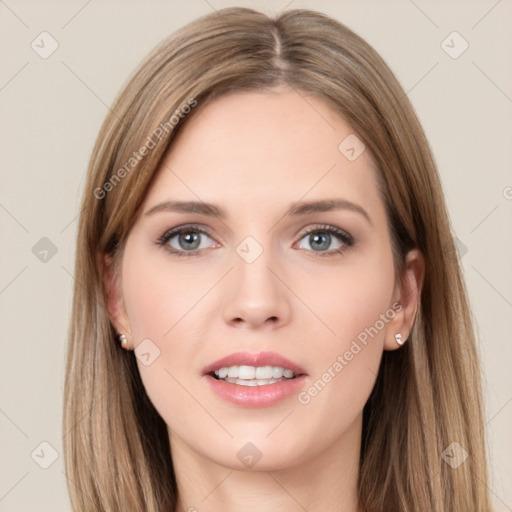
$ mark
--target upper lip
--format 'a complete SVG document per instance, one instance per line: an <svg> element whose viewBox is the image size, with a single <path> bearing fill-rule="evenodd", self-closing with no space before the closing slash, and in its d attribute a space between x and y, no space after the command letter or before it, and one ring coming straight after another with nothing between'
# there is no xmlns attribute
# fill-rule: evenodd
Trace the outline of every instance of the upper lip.
<svg viewBox="0 0 512 512"><path fill-rule="evenodd" d="M291 370L298 376L307 373L304 369L297 364L283 356L277 353L269 351L265 351L252 353L245 351L239 351L219 359L209 364L203 368L203 375L210 373L223 367L237 366L244 365L257 367L270 366L276 366Z"/></svg>

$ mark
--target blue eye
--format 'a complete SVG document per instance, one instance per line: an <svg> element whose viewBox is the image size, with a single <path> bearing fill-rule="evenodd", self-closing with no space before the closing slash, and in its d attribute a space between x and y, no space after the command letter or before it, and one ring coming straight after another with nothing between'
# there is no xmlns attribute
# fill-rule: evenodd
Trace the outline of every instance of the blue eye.
<svg viewBox="0 0 512 512"><path fill-rule="evenodd" d="M197 252L210 246L202 244L202 238L206 237L211 239L205 231L194 226L181 226L181 227L170 230L157 240L157 244L166 246L168 251L179 256L193 256L197 254Z"/></svg>
<svg viewBox="0 0 512 512"><path fill-rule="evenodd" d="M318 256L329 256L341 253L348 247L352 246L354 244L354 240L351 235L340 229L330 225L325 225L321 226L317 226L302 234L301 240L306 240L309 246L305 248L316 252ZM331 247L333 240L338 243L335 248Z"/></svg>
<svg viewBox="0 0 512 512"><path fill-rule="evenodd" d="M173 255L189 257L199 255L202 250L213 247L215 243L206 231L194 225L184 225L170 230L163 234L155 243L166 248ZM317 225L302 234L299 241L306 240L309 247L300 247L298 248L308 250L318 256L324 257L331 256L342 253L347 248L353 245L354 241L353 237L346 232L332 225ZM210 239L210 244L203 239ZM333 249L332 245L333 241L336 245Z"/></svg>

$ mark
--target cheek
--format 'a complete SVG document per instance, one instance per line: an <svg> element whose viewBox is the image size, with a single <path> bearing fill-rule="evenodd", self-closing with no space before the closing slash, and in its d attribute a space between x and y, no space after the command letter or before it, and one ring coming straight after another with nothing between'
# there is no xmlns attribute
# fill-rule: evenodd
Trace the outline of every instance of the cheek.
<svg viewBox="0 0 512 512"><path fill-rule="evenodd" d="M381 249L370 252L368 257L359 259L354 257L350 265L342 266L334 275L325 280L323 295L315 291L314 296L310 299L317 309L322 312L326 323L334 333L326 337L329 347L336 349L342 349L353 340L358 339L363 342L368 330L375 326L380 333L376 334L372 328L373 339L382 339L390 316L386 317L387 321L383 323L382 319L390 309L395 280L391 250L385 243Z"/></svg>
<svg viewBox="0 0 512 512"><path fill-rule="evenodd" d="M178 265L170 263L159 251L157 258L154 248L145 249L141 241L131 244L128 240L123 261L123 292L126 310L137 355L143 353L142 348L149 353L150 364L146 365L144 357L136 358L142 380L150 398L160 411L164 408L171 409L187 400L187 395L178 383L183 381L183 376L190 377L190 364L197 356L199 342L201 338L196 332L197 316L201 310L199 301L211 285L207 281L208 275L201 274L201 279L195 272L183 272Z"/></svg>
<svg viewBox="0 0 512 512"><path fill-rule="evenodd" d="M192 359L197 348L188 335L191 318L187 313L199 296L187 287L182 276L170 269L169 265L157 261L145 252L134 247L129 250L127 245L126 256L123 262L123 290L125 305L136 350L136 360L141 379L150 400L168 425L176 422L175 415L187 407L193 407L193 401L183 385L183 376L187 374L188 364Z"/></svg>
<svg viewBox="0 0 512 512"><path fill-rule="evenodd" d="M123 293L125 301L126 310L135 344L146 338L152 339L159 343L170 337L170 333L191 306L192 298L197 297L194 293L195 282L185 282L178 271L173 271L172 266L162 257L157 258L148 250L144 250L134 244L131 248L128 241L123 264Z"/></svg>
<svg viewBox="0 0 512 512"><path fill-rule="evenodd" d="M144 268L139 267L136 274L126 284L124 288L126 310L135 344L146 338L158 340L162 338L172 327L175 322L173 311L180 311L180 303L184 300L183 295L177 292L175 284L168 284L161 280L155 280L150 271L146 272Z"/></svg>
<svg viewBox="0 0 512 512"><path fill-rule="evenodd" d="M374 385L383 351L384 336L395 313L391 306L394 283L393 261L390 247L383 243L382 248L371 253L369 257L362 259L353 265L347 265L339 270L333 279L325 280L324 293L320 294L316 290L309 298L324 322L335 333L323 330L322 341L316 345L316 351L310 355L314 364L314 372L311 376L310 385L299 399L300 403L306 405L313 402L322 409L334 406L333 415L341 424L349 418L353 418L362 408Z"/></svg>

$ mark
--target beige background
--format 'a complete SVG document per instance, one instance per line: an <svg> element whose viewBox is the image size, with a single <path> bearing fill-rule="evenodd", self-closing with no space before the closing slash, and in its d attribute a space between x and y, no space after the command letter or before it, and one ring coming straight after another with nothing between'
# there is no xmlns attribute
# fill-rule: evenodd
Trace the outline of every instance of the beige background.
<svg viewBox="0 0 512 512"><path fill-rule="evenodd" d="M87 163L98 129L115 95L142 57L172 31L198 16L226 6L243 5L275 13L284 8L308 7L324 11L349 26L377 49L397 75L417 111L432 146L443 181L455 233L462 245L462 262L479 331L486 381L486 417L493 476L490 486L498 511L512 511L512 342L512 151L512 1L487 0L450 2L418 0L384 1L252 1L192 0L188 2L91 0L50 2L0 0L0 154L1 158L0 221L3 239L0 263L1 353L0 366L0 512L70 511L63 471L61 415L66 334L70 310L77 212ZM30 46L42 31L48 31L60 46L48 59L42 59ZM469 43L469 48L455 60L441 48L442 41L455 30ZM58 252L43 263L31 250L42 237L49 237ZM46 470L39 466L52 463L52 449L42 441L50 444L57 459ZM461 40L454 42L455 51L460 48Z"/></svg>

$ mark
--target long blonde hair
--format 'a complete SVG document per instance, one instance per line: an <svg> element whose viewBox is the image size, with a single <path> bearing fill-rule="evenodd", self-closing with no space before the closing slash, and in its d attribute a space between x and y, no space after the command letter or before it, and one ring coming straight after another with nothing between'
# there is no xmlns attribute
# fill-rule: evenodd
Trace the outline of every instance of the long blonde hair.
<svg viewBox="0 0 512 512"><path fill-rule="evenodd" d="M387 65L371 46L345 26L324 14L302 9L287 11L274 19L248 8L228 8L190 23L159 45L135 72L115 102L100 131L90 161L78 229L73 306L67 359L63 422L65 463L71 501L75 512L159 512L176 510L177 490L166 426L152 405L141 382L133 353L121 350L109 319L103 279L105 253L118 262L128 233L164 155L177 131L209 101L230 91L264 89L286 83L300 94L314 94L341 115L363 142L376 163L391 232L397 276L401 275L406 252L416 246L425 255L426 271L419 310L409 341L399 350L384 353L375 387L364 409L358 496L362 509L368 512L486 512L490 510L480 373L472 321L436 166L427 140L407 96ZM445 461L465 453L470 456L457 467Z"/></svg>

